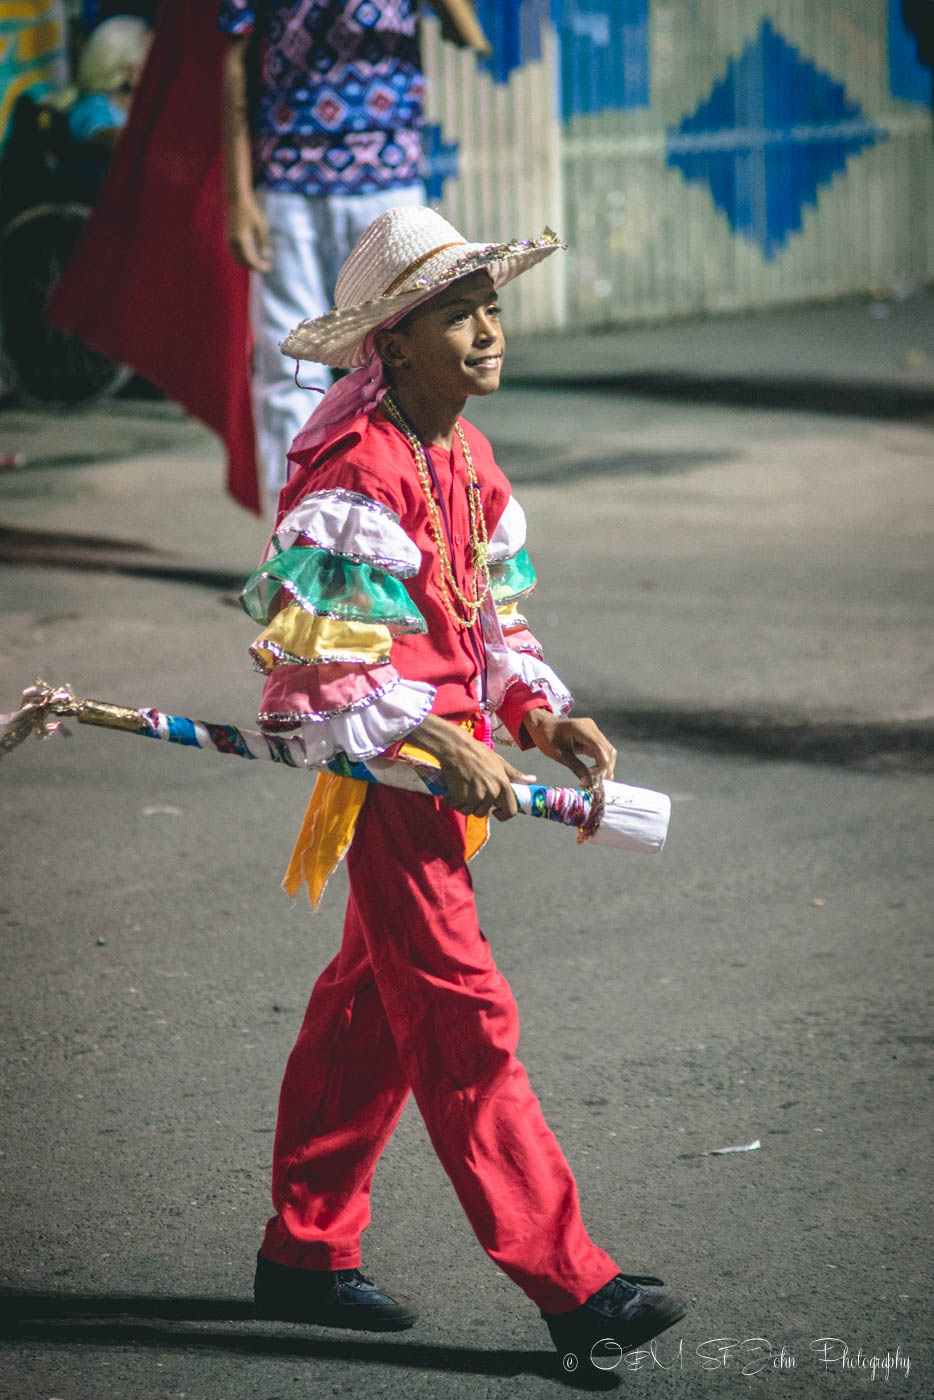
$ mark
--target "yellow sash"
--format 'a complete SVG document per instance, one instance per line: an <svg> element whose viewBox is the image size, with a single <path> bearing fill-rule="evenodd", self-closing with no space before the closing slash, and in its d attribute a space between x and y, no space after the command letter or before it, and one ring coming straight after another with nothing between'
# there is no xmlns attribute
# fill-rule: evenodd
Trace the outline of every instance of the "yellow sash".
<svg viewBox="0 0 934 1400"><path fill-rule="evenodd" d="M310 903L317 910L329 879L350 845L358 817L366 797L368 783L326 771L319 773L282 885L287 894L294 898L303 883L307 886ZM488 840L488 817L467 816L465 833L465 859L470 862ZM436 759L414 746L406 745L401 749L401 757L438 767Z"/></svg>

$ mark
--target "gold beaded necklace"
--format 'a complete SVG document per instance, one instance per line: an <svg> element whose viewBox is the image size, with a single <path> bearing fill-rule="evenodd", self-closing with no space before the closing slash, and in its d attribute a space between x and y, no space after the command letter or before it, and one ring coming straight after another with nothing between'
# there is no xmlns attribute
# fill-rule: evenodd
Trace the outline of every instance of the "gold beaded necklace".
<svg viewBox="0 0 934 1400"><path fill-rule="evenodd" d="M448 551L445 533L438 506L435 500L431 476L423 446L391 395L387 392L382 401L381 407L405 438L412 452L428 510L430 530L438 552L442 600L453 621L460 627L466 629L474 625L491 586L488 559L489 543L481 499L481 490L466 439L459 422L455 422L455 431L459 439L467 470L467 493L470 528L470 542L474 573L471 596L466 596L459 588Z"/></svg>

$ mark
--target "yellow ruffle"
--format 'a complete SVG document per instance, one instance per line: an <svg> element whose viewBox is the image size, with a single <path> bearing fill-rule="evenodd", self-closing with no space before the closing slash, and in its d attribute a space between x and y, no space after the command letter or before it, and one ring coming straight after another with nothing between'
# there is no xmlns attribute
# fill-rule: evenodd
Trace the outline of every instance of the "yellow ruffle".
<svg viewBox="0 0 934 1400"><path fill-rule="evenodd" d="M528 625L526 618L519 611L518 602L514 601L508 604L497 605L497 611L504 633L511 630L526 629Z"/></svg>
<svg viewBox="0 0 934 1400"><path fill-rule="evenodd" d="M317 910L329 879L349 847L366 794L368 783L326 771L319 773L282 885L287 894L295 898L302 884L306 885L312 907ZM465 859L469 862L485 846L489 833L489 819L484 817L467 816L465 832ZM403 745L399 756L435 767L440 766L432 756L412 745Z"/></svg>
<svg viewBox="0 0 934 1400"><path fill-rule="evenodd" d="M368 665L380 664L388 661L392 640L389 629L381 625L329 619L310 614L296 604L282 610L252 644L251 653L264 670L270 671L275 663L276 648L309 662L350 661Z"/></svg>

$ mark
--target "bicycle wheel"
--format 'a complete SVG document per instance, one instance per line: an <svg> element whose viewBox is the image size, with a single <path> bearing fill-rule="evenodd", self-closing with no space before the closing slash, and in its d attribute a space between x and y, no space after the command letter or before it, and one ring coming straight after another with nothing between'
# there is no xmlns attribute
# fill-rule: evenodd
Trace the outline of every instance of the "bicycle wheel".
<svg viewBox="0 0 934 1400"><path fill-rule="evenodd" d="M72 253L90 211L84 204L41 204L18 215L0 233L0 351L3 363L3 377L17 397L29 405L52 407L69 407L92 402L113 393L130 379L132 371L91 349L74 334L47 325L44 319L46 305Z"/></svg>

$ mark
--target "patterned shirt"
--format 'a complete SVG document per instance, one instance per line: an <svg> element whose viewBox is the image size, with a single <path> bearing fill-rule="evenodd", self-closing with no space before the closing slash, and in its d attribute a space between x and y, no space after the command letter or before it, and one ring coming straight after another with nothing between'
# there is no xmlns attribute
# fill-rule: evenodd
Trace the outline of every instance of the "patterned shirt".
<svg viewBox="0 0 934 1400"><path fill-rule="evenodd" d="M412 184L420 180L420 129L425 83L420 67L415 0L235 0L219 0L219 26L232 36L252 35L258 17L262 35L255 154L257 185L268 189L313 194L365 194Z"/></svg>

